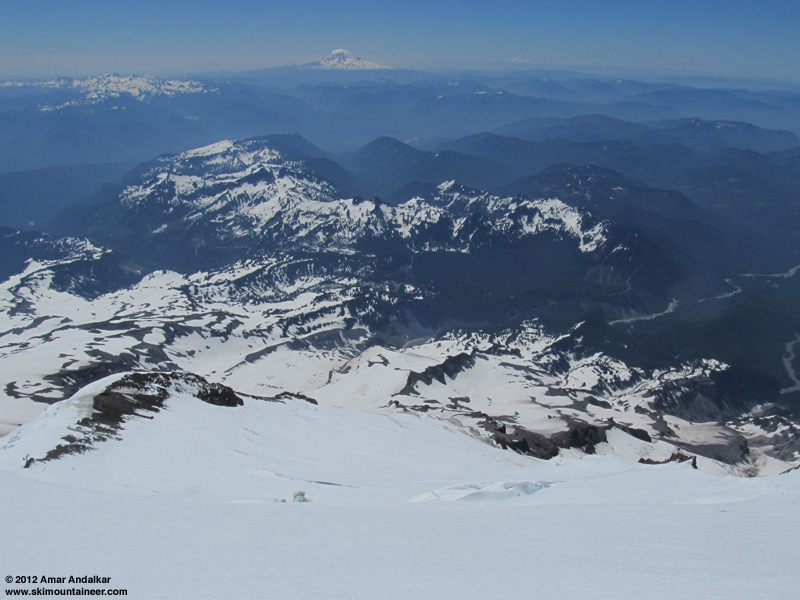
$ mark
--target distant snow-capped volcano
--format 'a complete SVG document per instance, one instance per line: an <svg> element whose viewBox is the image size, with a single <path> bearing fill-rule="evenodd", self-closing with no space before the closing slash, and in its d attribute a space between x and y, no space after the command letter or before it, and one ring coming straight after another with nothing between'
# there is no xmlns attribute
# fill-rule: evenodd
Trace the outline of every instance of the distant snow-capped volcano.
<svg viewBox="0 0 800 600"><path fill-rule="evenodd" d="M365 70L388 69L392 68L364 60L359 57L355 56L349 51L345 49L337 49L332 51L329 55L317 61L301 65L301 68L314 69L331 69L354 70Z"/></svg>

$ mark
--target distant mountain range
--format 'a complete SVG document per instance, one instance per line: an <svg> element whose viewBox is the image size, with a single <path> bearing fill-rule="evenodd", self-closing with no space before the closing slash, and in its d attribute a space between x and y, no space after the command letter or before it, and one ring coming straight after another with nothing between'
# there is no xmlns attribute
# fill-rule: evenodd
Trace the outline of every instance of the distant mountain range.
<svg viewBox="0 0 800 600"><path fill-rule="evenodd" d="M163 79L144 76L103 75L79 79L61 78L45 82L0 82L0 173L82 163L139 163L161 153L182 151L224 139L242 139L270 134L299 134L336 154L351 152L377 138L388 136L427 150L442 149L444 143L486 131L536 142L558 139L583 143L630 142L641 147L678 144L702 152L719 151L730 147L766 153L799 147L800 117L796 93L734 89L703 90L687 86L560 74L550 77L536 70L505 74L453 73L447 75L402 69L379 68L342 50L314 63L248 72Z"/></svg>
<svg viewBox="0 0 800 600"><path fill-rule="evenodd" d="M179 95L207 93L215 89L197 81L172 79L164 80L149 76L137 76L108 74L83 78L72 78L64 77L42 82L22 82L8 81L0 83L0 88L28 94L39 92L54 98L61 96L71 99L59 104L57 99L39 105L39 111L52 111L82 104L99 104L129 96L138 101L144 101L159 97L172 98Z"/></svg>
<svg viewBox="0 0 800 600"><path fill-rule="evenodd" d="M720 89L537 72L437 74L385 68L339 50L315 63L242 73L174 78L111 76L0 85L0 221L2 327L0 334L0 384L8 401L0 414L8 431L48 403L62 399L104 376L159 372L226 385L243 393L271 398L285 392L348 408L433 414L472 430L491 443L538 457L637 448L635 459L689 452L709 471L743 474L778 473L800 460L797 430L800 230L800 97L790 91Z"/></svg>

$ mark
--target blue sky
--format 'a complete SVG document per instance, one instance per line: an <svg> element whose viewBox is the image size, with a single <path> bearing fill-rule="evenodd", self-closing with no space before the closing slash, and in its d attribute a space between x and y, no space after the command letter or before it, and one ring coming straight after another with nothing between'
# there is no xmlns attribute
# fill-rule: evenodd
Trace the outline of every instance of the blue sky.
<svg viewBox="0 0 800 600"><path fill-rule="evenodd" d="M336 2L316 0L232 0L226 3L204 0L140 0L136 3L111 0L0 0L0 77L75 75L106 71L148 73L247 69L313 61L335 48L347 48L366 59L394 66L417 68L475 67L519 64L546 67L620 70L655 69L729 76L761 77L800 81L800 3L796 0L727 1L709 0L605 0L517 1L438 0L394 2L343 0Z"/></svg>

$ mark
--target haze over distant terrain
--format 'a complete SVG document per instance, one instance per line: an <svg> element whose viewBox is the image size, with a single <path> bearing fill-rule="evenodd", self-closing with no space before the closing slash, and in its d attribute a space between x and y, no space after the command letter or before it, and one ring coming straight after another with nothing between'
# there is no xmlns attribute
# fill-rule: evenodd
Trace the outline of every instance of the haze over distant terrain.
<svg viewBox="0 0 800 600"><path fill-rule="evenodd" d="M267 3L245 0L223 5L209 0L161 2L145 0L134 5L87 0L65 3L54 0L3 3L0 7L0 77L38 77L97 74L104 72L165 74L242 70L312 62L335 48L348 48L381 64L412 69L461 68L523 68L527 66L583 70L628 76L648 71L738 77L772 78L800 82L795 59L800 53L796 29L800 16L800 5L779 0L758 2L709 0L648 3L626 0L605 4L584 0L561 2L506 0L491 3L436 0L395 5L354 0L332 3L315 0Z"/></svg>

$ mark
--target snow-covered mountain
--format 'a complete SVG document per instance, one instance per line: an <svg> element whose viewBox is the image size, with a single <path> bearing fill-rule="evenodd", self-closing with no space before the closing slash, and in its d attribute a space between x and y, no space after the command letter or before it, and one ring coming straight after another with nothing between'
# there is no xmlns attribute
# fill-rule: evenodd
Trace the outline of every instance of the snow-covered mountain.
<svg viewBox="0 0 800 600"><path fill-rule="evenodd" d="M0 441L0 477L7 514L0 550L10 573L24 572L31 556L39 557L41 572L108 577L106 582L81 584L85 590L126 589L128 593L158 600L190 595L194 598L257 597L267 588L271 596L302 598L372 596L401 599L435 594L437 598L485 598L487 572L503 573L503 586L550 590L555 598L572 598L592 588L595 597L689 597L700 591L708 598L781 596L799 584L792 553L800 496L798 470L771 478L720 477L697 470L679 456L665 464L632 464L646 444L619 429L611 429L593 457L571 451L549 462L488 445L436 413L349 410L311 403L300 397L258 398L213 385L187 373L121 373L92 383ZM26 580L8 584L6 589L73 588L74 584ZM30 535L32 524L48 532L48 551L42 555L40 537ZM665 448L654 445L652 459L669 458Z"/></svg>
<svg viewBox="0 0 800 600"><path fill-rule="evenodd" d="M375 199L341 198L336 189L300 161L292 160L270 148L266 139L255 139L242 142L226 141L192 151L166 156L141 168L139 178L113 202L99 210L82 232L150 264L189 271L212 266L218 268L239 260L256 259L275 252L326 254L351 262L369 262L377 269L390 254L401 284L419 285L431 275L413 271L410 263L430 264L430 270L454 267L465 269L462 276L471 282L512 269L521 283L535 281L559 296L567 289L559 284L565 277L583 282L576 286L569 283L570 295L620 292L615 303L626 310L654 309L660 301L647 305L655 296L661 297L678 269L656 246L632 230L624 229L553 198L500 197L466 188L453 181L443 183L433 192L392 207ZM484 257L484 261L461 266L465 254ZM632 280L640 284L632 295ZM522 269L508 261L522 262Z"/></svg>
<svg viewBox="0 0 800 600"><path fill-rule="evenodd" d="M5 170L114 159L140 165L84 203L58 215L51 235L0 228L0 483L5 508L0 553L11 581L5 593L70 592L68 584L34 581L37 577L66 575L143 598L484 598L497 592L597 598L783 598L800 586L793 552L800 515L800 279L792 208L796 137L721 120L759 114L788 127L792 96L724 91L711 108L669 86L593 80L543 79L530 72L447 81L428 74L381 69L343 52L315 64L209 77L219 85L108 76L0 88ZM32 206L24 225L61 209L67 201L36 206L28 189L44 196L75 185L76 178L42 169L0 182L6 198ZM739 220L768 214L774 250L726 220L732 203L745 207ZM602 117L562 118L583 111L648 121L649 127ZM446 143L451 137L492 130L512 121L506 137L483 133ZM274 131L303 133L326 150L295 134L234 141ZM123 175L116 176L95 174L87 190ZM697 114L713 121L663 121Z"/></svg>
<svg viewBox="0 0 800 600"><path fill-rule="evenodd" d="M58 101L45 103L39 108L43 111L51 111L73 106L100 104L127 96L138 101L145 101L158 97L173 98L180 95L203 94L216 90L198 81L173 79L164 80L149 76L106 74L81 78L60 77L56 79L33 83L8 81L0 83L2 87L24 88L29 87L33 89L67 94L68 99L62 98Z"/></svg>
<svg viewBox="0 0 800 600"><path fill-rule="evenodd" d="M47 285L53 289L73 294L90 299L139 281L144 272L140 266L108 248L101 248L82 238L58 238L45 234L20 231L8 228L0 228L0 251L5 259L0 269L0 277L8 278L5 283L14 286L21 280L15 277L22 273L46 273Z"/></svg>
<svg viewBox="0 0 800 600"><path fill-rule="evenodd" d="M0 341L4 429L8 432L50 403L60 400L103 376L131 370L194 373L252 395L272 398L286 392L314 399L324 405L384 413L408 412L437 415L497 445L546 459L565 451L581 454L616 450L604 445L615 431L630 437L628 459L661 461L687 453L701 456L700 468L739 473L774 473L787 469L797 460L798 430L792 422L770 414L768 406L758 406L746 414L726 407L733 390L725 383L730 367L711 360L687 363L668 369L634 368L587 345L594 325L585 323L559 336L530 321L491 334L455 330L443 335L403 320L398 307L424 305L436 300L428 290L408 285L388 284L359 273L319 268L312 259L278 255L258 261L245 261L217 271L183 275L164 271L150 274L133 286L99 296L82 297L76 289L53 286L54 273L64 265L32 262L0 287L0 303L6 317ZM401 346L384 341L392 326L420 337ZM72 277L82 281L81 271L72 271Z"/></svg>
<svg viewBox="0 0 800 600"><path fill-rule="evenodd" d="M367 61L354 55L349 51L345 49L337 49L332 51L329 55L317 61L301 65L300 68L309 69L324 69L347 70L381 70L390 69L392 68Z"/></svg>
<svg viewBox="0 0 800 600"><path fill-rule="evenodd" d="M324 249L353 250L371 236L386 240L404 241L414 249L428 247L463 252L478 241L476 234L487 236L513 235L522 237L546 232L573 240L582 253L595 251L606 245L607 225L555 199L533 200L518 198L499 198L485 193L468 190L452 181L440 185L437 195L429 200L417 198L397 206L388 206L376 200L340 199L332 186L312 173L302 162L291 161L258 139L244 142L224 141L210 146L159 159L140 176L140 183L125 188L114 208L124 211L133 228L142 226L135 219L146 218L154 235L168 234L171 228L200 229L211 223L215 235L226 240L246 238L250 245L257 240L276 248L287 245ZM431 236L431 229L438 230L438 236Z"/></svg>
<svg viewBox="0 0 800 600"><path fill-rule="evenodd" d="M7 432L49 403L62 400L101 377L127 371L192 373L251 395L301 394L326 405L381 412L411 411L440 415L494 444L545 459L564 452L595 453L616 430L637 440L631 459L659 461L675 456L698 455L701 468L751 474L781 472L798 461L798 430L791 419L777 411L775 390L737 368L709 357L659 362L641 355L642 343L626 336L620 326L670 313L678 302L667 295L680 270L647 236L554 198L500 197L449 181L394 207L375 199L344 198L304 163L271 148L264 138L239 142L227 141L164 157L140 167L117 198L88 217L87 234L131 256L136 263L80 239L28 238L12 231L4 238L10 255L20 255L0 286L4 323L0 338L0 383L5 391L3 422Z"/></svg>

